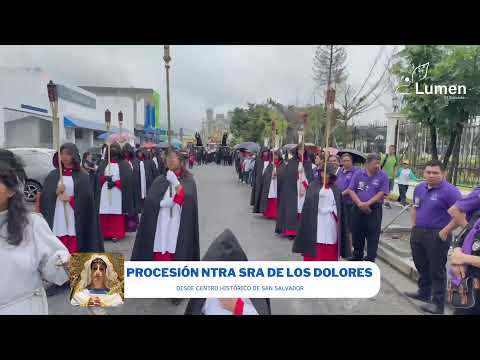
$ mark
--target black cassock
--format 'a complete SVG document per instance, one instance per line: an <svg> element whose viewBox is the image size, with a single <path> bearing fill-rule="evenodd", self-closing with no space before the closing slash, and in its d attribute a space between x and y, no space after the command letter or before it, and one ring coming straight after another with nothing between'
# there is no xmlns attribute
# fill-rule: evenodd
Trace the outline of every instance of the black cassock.
<svg viewBox="0 0 480 360"><path fill-rule="evenodd" d="M297 188L298 172L298 168L299 162L298 158L293 158L289 160L284 172L283 172L282 177L281 192L279 198L277 221L277 230L281 230L278 232L282 234L285 230L296 231L298 223L297 218L298 210L297 212L298 204L297 206L298 196ZM303 164L306 178L310 184L313 180L312 162L305 157Z"/></svg>
<svg viewBox="0 0 480 360"><path fill-rule="evenodd" d="M179 180L185 192L185 197L182 207L180 224L175 254L175 260L182 261L196 261L200 260L199 237L198 208L196 184L191 173L185 173L180 176ZM160 202L169 187L169 183L164 175L159 175L152 185L145 201L144 207L133 248L131 259L133 261L152 261L155 235L160 207Z"/></svg>
<svg viewBox="0 0 480 360"><path fill-rule="evenodd" d="M134 187L133 173L132 169L126 161L122 160L117 162L119 167L119 172L122 189L122 214L132 217L137 213L135 213L134 198L135 198ZM103 161L100 165L97 172L97 177L96 184L97 182L95 198L97 203L96 208L99 209L100 207L101 186L100 177L103 176L108 165L108 161Z"/></svg>
<svg viewBox="0 0 480 360"><path fill-rule="evenodd" d="M278 234L282 233L283 229L282 221L280 218L280 206L282 199L282 193L284 184L287 165L283 161L282 163L277 169L277 216L276 220L275 233L279 233Z"/></svg>
<svg viewBox="0 0 480 360"><path fill-rule="evenodd" d="M89 175L84 170L74 170L72 174L74 185L74 201L75 231L77 240L78 252L104 252L104 243L98 219L98 212L94 198ZM52 230L54 218L56 202L57 198L56 191L59 180L59 169L52 170L45 180L40 199L40 211Z"/></svg>
<svg viewBox="0 0 480 360"><path fill-rule="evenodd" d="M133 179L132 179L134 199L134 206L136 213L140 213L142 211L141 186L140 160L136 158L130 162L132 162L133 172ZM157 175L155 163L151 160L143 160L144 164L145 171L146 193L147 195L149 189L153 183Z"/></svg>
<svg viewBox="0 0 480 360"><path fill-rule="evenodd" d="M295 238L292 250L295 253L307 254L313 257L316 256L315 247L317 236L318 207L319 203L319 193L323 186L321 180L317 178L308 187L299 225L296 238ZM347 228L344 219L344 204L341 192L334 184L331 188L333 192L337 209L337 241L339 253L338 255L346 258L348 254L348 243L346 238L347 232Z"/></svg>
<svg viewBox="0 0 480 360"><path fill-rule="evenodd" d="M259 203L259 212L264 213L267 207L268 203L268 197L273 171L275 165L271 161L265 170L263 176L263 180ZM277 178L277 206L278 208L279 185L279 172L281 176L281 174L284 170L285 166L283 162L276 168Z"/></svg>
<svg viewBox="0 0 480 360"><path fill-rule="evenodd" d="M203 258L202 261L248 261L248 259L235 236L230 229L226 229L223 233L218 236L211 244ZM202 315L202 309L206 300L205 298L191 298L186 308L185 315ZM251 301L259 315L270 315L271 313L270 300L267 298L252 298Z"/></svg>

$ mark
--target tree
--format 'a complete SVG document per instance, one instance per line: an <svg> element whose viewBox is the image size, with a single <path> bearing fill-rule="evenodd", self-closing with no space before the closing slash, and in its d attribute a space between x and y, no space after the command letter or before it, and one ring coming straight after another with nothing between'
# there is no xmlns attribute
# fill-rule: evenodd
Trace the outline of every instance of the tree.
<svg viewBox="0 0 480 360"><path fill-rule="evenodd" d="M313 71L315 83L318 89L322 89L326 85L331 83L335 84L339 84L344 81L347 75L345 61L346 63L347 54L346 50L343 46L337 45L318 45L316 51L315 50Z"/></svg>
<svg viewBox="0 0 480 360"><path fill-rule="evenodd" d="M427 126L430 130L430 139L432 151L432 158L438 160L437 139L437 128L445 128L446 117L442 100L434 96L417 96L410 85L415 81L421 85L427 83L434 83L438 80L433 77L434 72L430 71L427 77L423 79L423 72L414 71L421 65L429 63L429 70L433 70L443 55L443 50L440 46L434 45L413 45L406 47L396 55L396 62L391 68L391 72L397 77L399 85L398 92L403 92L403 101L405 106L402 112L406 114L408 118L423 125Z"/></svg>

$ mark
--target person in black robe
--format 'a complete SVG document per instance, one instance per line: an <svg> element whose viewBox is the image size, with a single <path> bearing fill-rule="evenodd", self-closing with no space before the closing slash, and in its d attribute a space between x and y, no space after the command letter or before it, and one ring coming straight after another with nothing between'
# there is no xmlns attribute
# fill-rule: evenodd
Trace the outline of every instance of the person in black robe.
<svg viewBox="0 0 480 360"><path fill-rule="evenodd" d="M292 239L296 236L299 216L300 218L298 189L299 185L299 175L300 177L299 166L301 157L296 146L293 150L293 157L289 159L284 172L283 171L281 182L281 191L279 199L277 232ZM303 157L303 169L304 175L307 181L303 183L306 191L308 184L313 181L313 176L312 165L305 150Z"/></svg>
<svg viewBox="0 0 480 360"><path fill-rule="evenodd" d="M168 156L169 171L175 173L179 182L179 189L173 191L173 201L181 207L180 224L177 237L174 252L170 252L164 251L163 254L154 251L156 234L157 224L161 208L165 208L169 207L168 201L163 204L160 203L169 197L169 188L172 183L166 176L159 176L152 185L146 199L131 258L132 261L161 261L163 256L168 261L174 260L183 261L196 261L200 260L199 239L198 206L196 184L192 174L185 169L181 164L178 153L171 151ZM167 257L167 252L171 255Z"/></svg>
<svg viewBox="0 0 480 360"><path fill-rule="evenodd" d="M260 213L260 204L261 196L263 189L264 175L264 171L270 162L271 154L269 148L263 148L256 160L254 169L255 169L253 180L253 185L252 189L253 197L253 213Z"/></svg>
<svg viewBox="0 0 480 360"><path fill-rule="evenodd" d="M270 299L266 298L238 299L217 299L191 298L186 308L185 315L265 315L271 315ZM247 257L235 236L230 229L225 229L212 243L201 261L248 261Z"/></svg>
<svg viewBox="0 0 480 360"><path fill-rule="evenodd" d="M298 232L293 245L292 251L303 255L305 261L338 261L340 257L346 258L348 255L347 226L344 220L344 203L341 191L335 186L336 176L336 168L331 164L327 164L327 177L326 188L323 188L323 182L324 168L317 169L319 174L315 179L308 187L298 229ZM319 226L321 228L320 232L317 232Z"/></svg>
<svg viewBox="0 0 480 360"><path fill-rule="evenodd" d="M122 149L123 156L123 160L129 165L132 170L133 175L132 179L133 191L133 200L134 214L126 217L126 232L134 232L138 229L139 219L138 214L141 213L141 195L140 172L140 163L135 154L135 149L127 142Z"/></svg>
<svg viewBox="0 0 480 360"><path fill-rule="evenodd" d="M129 164L123 158L121 147L115 143L110 146L111 169L118 169L118 180L116 175L108 176L108 158L98 167L97 176L96 201L99 212L100 226L104 239L111 239L115 241L125 238L125 231L126 217L133 217L135 213L133 171ZM121 204L120 209L113 208L110 201L118 196L114 195L109 199L107 195L107 191L112 190L113 193L114 188L120 190ZM107 169L107 177L105 174Z"/></svg>
<svg viewBox="0 0 480 360"><path fill-rule="evenodd" d="M54 154L53 163L56 169L51 171L45 180L39 202L39 210L56 236L61 240L71 253L78 252L104 252L104 243L100 230L94 198L89 176L81 167L79 151L74 143L66 143L61 146L60 151L62 162L62 171L64 179L64 185L62 189L59 184L60 178L58 166L58 153ZM68 198L65 207L70 210L66 212L62 206L58 206L58 200L64 195ZM67 164L65 157L71 158ZM68 216L65 220L65 211ZM66 220L71 224L65 224Z"/></svg>
<svg viewBox="0 0 480 360"><path fill-rule="evenodd" d="M278 199L279 190L278 187L278 173L283 171L284 166L281 152L278 150L276 150L273 155L273 161L269 163L269 164L265 170L263 177L262 190L260 196L260 200L259 211L264 214L265 217L271 219L277 219ZM271 185L275 187L274 189L271 189ZM272 183L272 179L277 179L275 180ZM272 194L271 198L268 194Z"/></svg>
<svg viewBox="0 0 480 360"><path fill-rule="evenodd" d="M143 149L136 151L136 160L134 163L133 171L133 175L136 179L137 186L136 193L138 197L138 214L142 211L145 199L147 195L149 190L155 179L159 174L156 167L154 162L150 159L151 155ZM142 195L142 191L141 172L142 162L145 176L145 189Z"/></svg>

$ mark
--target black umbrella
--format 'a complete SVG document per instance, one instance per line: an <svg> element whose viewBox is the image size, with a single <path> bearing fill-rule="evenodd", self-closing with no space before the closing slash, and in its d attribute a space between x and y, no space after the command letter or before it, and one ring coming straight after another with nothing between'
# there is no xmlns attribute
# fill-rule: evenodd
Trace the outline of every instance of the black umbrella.
<svg viewBox="0 0 480 360"><path fill-rule="evenodd" d="M338 151L337 155L341 157L344 154L350 154L354 163L365 163L366 159L366 154L363 153L359 151L352 149L342 149Z"/></svg>

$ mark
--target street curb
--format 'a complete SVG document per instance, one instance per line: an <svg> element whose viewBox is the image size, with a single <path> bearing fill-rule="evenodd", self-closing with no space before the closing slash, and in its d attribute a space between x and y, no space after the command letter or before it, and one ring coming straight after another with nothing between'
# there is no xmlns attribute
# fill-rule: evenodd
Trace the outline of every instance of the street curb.
<svg viewBox="0 0 480 360"><path fill-rule="evenodd" d="M377 255L380 259L388 264L397 270L408 278L414 281L418 281L418 273L413 263L397 255L382 244L379 244L378 248Z"/></svg>

